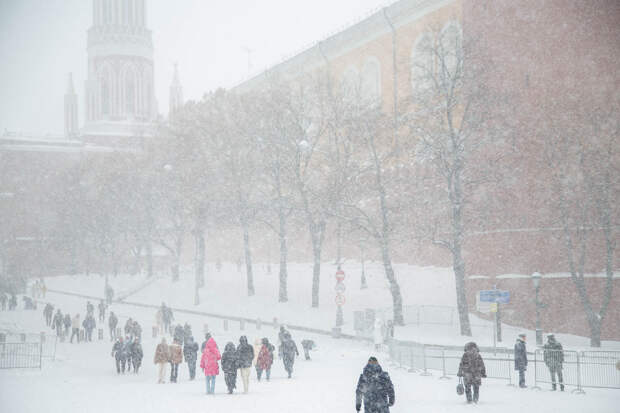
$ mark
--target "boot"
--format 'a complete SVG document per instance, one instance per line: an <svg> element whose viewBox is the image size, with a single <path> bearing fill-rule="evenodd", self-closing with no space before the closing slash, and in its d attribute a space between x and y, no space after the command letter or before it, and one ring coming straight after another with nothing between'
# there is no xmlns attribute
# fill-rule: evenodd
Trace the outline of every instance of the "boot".
<svg viewBox="0 0 620 413"><path fill-rule="evenodd" d="M556 385L554 382L552 385L552 391L556 391Z"/></svg>
<svg viewBox="0 0 620 413"><path fill-rule="evenodd" d="M563 393L564 389L564 384L560 384L560 389Z"/></svg>

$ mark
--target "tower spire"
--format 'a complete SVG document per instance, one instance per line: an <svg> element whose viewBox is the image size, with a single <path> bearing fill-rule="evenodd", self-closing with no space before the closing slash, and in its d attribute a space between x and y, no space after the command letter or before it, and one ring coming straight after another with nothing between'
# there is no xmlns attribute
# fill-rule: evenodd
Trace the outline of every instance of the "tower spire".
<svg viewBox="0 0 620 413"><path fill-rule="evenodd" d="M178 64L176 62L174 65L174 70L173 79L170 87L169 98L169 119L172 119L184 104L183 100L183 96L182 87L179 78L178 68Z"/></svg>
<svg viewBox="0 0 620 413"><path fill-rule="evenodd" d="M77 96L75 92L73 84L72 73L68 73L67 86L64 98L64 124L65 136L68 138L75 138L78 134L78 117Z"/></svg>

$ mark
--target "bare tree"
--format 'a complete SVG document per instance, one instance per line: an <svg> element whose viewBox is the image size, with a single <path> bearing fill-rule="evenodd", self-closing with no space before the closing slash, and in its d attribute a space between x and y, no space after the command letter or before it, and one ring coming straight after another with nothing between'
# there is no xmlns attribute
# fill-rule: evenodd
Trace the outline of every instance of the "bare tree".
<svg viewBox="0 0 620 413"><path fill-rule="evenodd" d="M552 203L557 221L562 231L565 254L572 280L576 288L590 328L591 347L600 347L602 326L608 312L613 290L614 260L620 211L617 201L620 197L620 150L620 122L617 116L620 107L617 101L609 100L600 105L592 104L586 112L582 107L547 108L543 113L547 114L539 125L543 132L544 158L552 179ZM605 281L602 298L588 292L584 276L592 256L596 259L604 259ZM595 310L597 300L601 305ZM594 247L596 252L587 253ZM604 254L599 252L604 245Z"/></svg>

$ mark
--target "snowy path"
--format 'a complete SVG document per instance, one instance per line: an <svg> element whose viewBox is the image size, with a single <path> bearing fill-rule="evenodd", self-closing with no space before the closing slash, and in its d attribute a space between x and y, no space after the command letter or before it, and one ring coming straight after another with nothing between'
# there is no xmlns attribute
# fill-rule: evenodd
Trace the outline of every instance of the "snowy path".
<svg viewBox="0 0 620 413"><path fill-rule="evenodd" d="M204 379L189 382L186 364L180 365L179 384L156 385L156 372L152 360L156 340L150 338L148 329L154 310L115 304L113 310L124 317L133 316L144 326L144 367L139 375L128 374L119 377L114 370L110 355L111 343L107 341L79 344L59 343L56 361L45 361L43 370L0 371L0 406L8 406L10 412L116 412L192 412L201 411L224 412L354 412L354 391L357 378L371 351L369 347L360 343L298 333L293 333L298 345L302 338L313 338L320 347L314 352L312 361L297 360L293 379L287 380L280 361L276 361L271 383L251 381L250 394L226 395L222 375L218 377L215 396L204 395ZM589 411L615 412L620 402L620 390L588 390L586 396L544 391L521 390L506 386L505 382L486 380L481 390L481 402L476 408L488 412L541 412L557 410L564 413ZM440 380L435 376L426 377L393 368L387 362L386 355L379 354L378 358L391 375L396 389L397 403L391 412L458 412L470 409L462 397L457 397L454 390L456 380ZM246 334L252 343L255 337L268 336L274 343L278 334L270 327L257 332L252 325L243 332L233 329L224 332L222 321L196 316L177 315L177 321L183 323L187 320L193 327L195 336L200 339L203 324L207 322L221 349L229 339L236 343L240 334ZM40 311L34 312L0 312L0 320L16 324L28 331L40 331L45 329ZM75 297L51 294L47 297L64 310L72 312L84 311L85 300Z"/></svg>

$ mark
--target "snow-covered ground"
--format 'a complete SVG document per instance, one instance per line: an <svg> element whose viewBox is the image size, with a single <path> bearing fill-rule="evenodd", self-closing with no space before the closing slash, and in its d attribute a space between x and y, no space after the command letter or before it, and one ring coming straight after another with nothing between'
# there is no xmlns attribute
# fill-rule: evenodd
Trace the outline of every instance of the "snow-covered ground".
<svg viewBox="0 0 620 413"><path fill-rule="evenodd" d="M140 374L119 376L115 372L108 332L103 341L76 344L58 343L56 361L44 359L42 370L0 370L0 410L9 412L160 412L164 413L204 411L223 412L354 412L354 391L358 376L370 355L376 355L392 377L396 391L396 405L391 412L458 412L471 408L455 392L456 379L440 380L437 375L423 376L390 366L387 354L374 352L369 344L292 331L298 346L303 338L314 339L318 346L311 361L297 360L293 379L287 379L281 362L276 360L270 383L252 380L249 394L226 395L223 376L218 377L215 396L206 396L204 378L198 372L198 381L189 382L186 364L180 365L179 384L156 385L156 371L152 361L157 339L151 338L154 309L115 303L112 308L120 317L121 326L129 316L137 319L143 327L144 362ZM308 291L311 274L310 264L295 264L291 266L289 288L290 302L277 304L277 273L268 274L259 266L256 276L256 296L246 298L244 274L231 265L226 265L220 274L212 269L208 274L208 285L201 293L202 305L193 306L193 278L190 270L184 271L181 281L172 284L168 279L159 279L147 285L141 276L109 277L117 294L144 288L128 297L128 301L153 304L166 303L176 307L270 320L275 316L284 322L329 329L333 324L335 309L332 290L334 282L331 274L322 279L321 309L311 309ZM477 408L490 412L542 412L556 410L566 413L590 411L615 412L620 404L620 390L586 389L587 395L544 391L524 390L506 386L506 381L487 379L481 389L481 401ZM454 294L450 271L401 266L398 270L407 304L451 304ZM239 335L246 334L251 342L260 337L269 337L272 342L277 342L277 331L266 325L259 331L249 323L244 331L239 330L239 323L230 323L227 331L222 320L176 313L176 323L191 323L195 338L200 342L205 323L222 349L228 340L237 343ZM358 272L351 270L357 276L347 278L346 328L351 329L353 309L389 306L390 298L379 267L369 266L369 289L359 290ZM45 281L50 289L101 296L104 284L102 276L85 277L71 276L50 278ZM37 332L46 330L40 308L36 311L0 312L0 324L22 331ZM401 336L462 344L463 340L450 327L408 326L398 331ZM50 291L46 298L64 312L85 314L85 299ZM567 338L571 345L579 346L581 338ZM487 329L481 328L476 339L482 341ZM444 294L429 296L431 289Z"/></svg>
<svg viewBox="0 0 620 413"><path fill-rule="evenodd" d="M256 294L252 297L247 296L245 268L238 271L236 265L225 263L219 273L212 264L207 266L207 286L200 291L201 305L194 306L194 275L191 267L183 268L179 282L172 283L169 276L159 277L153 282L142 275L109 277L110 284L114 287L117 296L124 295L146 285L146 287L127 297L127 301L158 305L163 301L173 307L231 316L237 316L271 321L276 317L280 323L300 325L329 330L335 325L336 306L334 302L335 268L333 264L323 263L320 287L320 308L312 308L310 291L312 276L312 265L308 263L291 263L289 267L288 290L290 300L286 303L278 303L278 267L273 264L271 273L267 273L265 264L254 265L255 288ZM425 306L421 317L445 321L450 319L446 314L456 301L453 272L450 268L422 267L405 264L395 264L395 271L400 285L406 311L408 305ZM353 311L369 309L388 309L391 305L391 297L381 263L366 263L367 289L360 290L361 265L355 262L347 262L345 266L346 303L344 307L344 333L354 334L353 323ZM453 324L412 324L396 328L396 338L431 344L450 345L462 345L456 313L453 313ZM48 288L102 297L106 280L98 275L90 275L84 283L84 276L65 276L48 278L46 282ZM473 335L478 345L489 346L493 344L493 324L472 314L471 319ZM588 348L589 338L563 334L556 335L567 349ZM515 326L503 325L504 346L512 347L516 336L523 331L533 338L534 332ZM602 342L605 348L620 349L620 342ZM154 323L154 316L145 325L146 329ZM434 310L433 306L443 307ZM434 318L433 311L438 313Z"/></svg>
<svg viewBox="0 0 620 413"><path fill-rule="evenodd" d="M7 412L147 412L163 413L204 411L223 412L354 412L354 391L358 376L368 357L375 354L368 345L350 340L341 340L293 332L294 338L298 343L304 338L315 339L319 348L312 353L313 361L297 360L293 379L288 380L279 359L274 366L271 382L258 382L252 377L249 394L227 395L222 376L218 377L215 396L205 396L204 380L199 372L197 381L189 382L186 364L180 365L179 384L156 384L156 369L152 362L156 340L144 332L144 365L139 375L116 375L107 332L105 340L78 344L58 343L56 361L44 360L42 370L6 370L0 372L0 407ZM505 381L485 380L481 389L481 401L477 408L489 412L540 412L556 410L566 413L590 411L615 412L620 401L620 390L587 390L587 395L518 389L506 386ZM456 380L440 380L437 375L425 376L390 367L385 354L376 354L391 376L396 390L396 405L391 412L460 412L471 408L454 391ZM275 342L278 334L274 329L264 327L258 332L252 325L242 332L236 327L224 332L222 321L196 316L176 315L179 322L188 321L193 327L195 335L200 337L200 326L207 322L221 349L228 340L237 343L240 334L246 334L252 343L254 338L266 336ZM45 330L41 311L0 312L1 319L29 331ZM84 311L85 299L50 293L47 299L69 312ZM153 310L115 304L112 310L125 316L132 316L146 326Z"/></svg>

